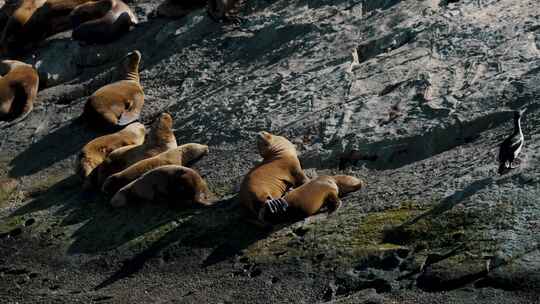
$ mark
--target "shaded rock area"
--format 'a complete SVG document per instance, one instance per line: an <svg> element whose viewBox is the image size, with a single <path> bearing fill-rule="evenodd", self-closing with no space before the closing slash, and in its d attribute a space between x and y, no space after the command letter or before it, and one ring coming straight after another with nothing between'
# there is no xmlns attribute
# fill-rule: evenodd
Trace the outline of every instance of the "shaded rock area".
<svg viewBox="0 0 540 304"><path fill-rule="evenodd" d="M128 2L142 23L116 42L105 45L80 46L67 32L51 38L21 58L37 66L42 80L36 108L23 122L0 131L0 299L9 303L167 303L540 303L540 270L540 3L536 0L463 0L459 1L339 0L250 0L240 13L246 20L241 25L214 23L201 8L178 20L154 17L159 0L134 0ZM84 193L72 167L80 147L103 133L90 129L79 117L88 96L117 77L114 67L126 53L137 48L142 52L141 81L147 96L140 121L148 125L160 112L172 113L178 143L196 142L210 145L210 154L195 165L221 202L212 208L172 210L159 206L140 206L114 210L100 193ZM263 231L243 220L236 195L241 179L258 160L254 134L263 130L286 136L297 146L304 169L310 177L323 174L351 174L366 179L368 187L343 199L345 205L331 217L323 214ZM512 132L512 110L528 107L522 121L525 141L518 168L503 176L497 175L498 144Z"/></svg>

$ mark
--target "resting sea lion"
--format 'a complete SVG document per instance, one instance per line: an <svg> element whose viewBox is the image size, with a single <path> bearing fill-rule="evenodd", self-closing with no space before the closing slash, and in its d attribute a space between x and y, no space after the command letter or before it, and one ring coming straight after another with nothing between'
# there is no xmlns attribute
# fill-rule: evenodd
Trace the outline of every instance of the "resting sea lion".
<svg viewBox="0 0 540 304"><path fill-rule="evenodd" d="M29 46L33 46L46 38L61 32L69 30L71 26L69 15L74 8L92 0L21 0L17 8L8 19L4 28L0 42L3 54L11 54L18 55L19 52Z"/></svg>
<svg viewBox="0 0 540 304"><path fill-rule="evenodd" d="M101 187L106 178L113 174L121 171L141 160L152 157L171 149L177 148L177 143L172 130L172 117L166 113L162 113L158 119L152 125L150 131L143 144L127 146L117 149L110 153L106 159L94 170L92 180L95 186Z"/></svg>
<svg viewBox="0 0 540 304"><path fill-rule="evenodd" d="M141 54L138 50L128 54L122 61L120 68L122 74L121 80L105 86L99 89L90 96L84 108L82 117L91 124L103 125L106 127L123 126L135 121L139 118L144 102L144 93L139 78L139 65L141 58Z"/></svg>
<svg viewBox="0 0 540 304"><path fill-rule="evenodd" d="M189 143L159 154L153 157L142 160L134 164L123 170L108 177L103 184L102 191L108 194L114 194L121 188L133 181L145 173L151 170L163 166L170 165L190 166L209 153L208 146L194 143Z"/></svg>
<svg viewBox="0 0 540 304"><path fill-rule="evenodd" d="M207 0L166 0L158 6L157 11L157 15L160 16L170 18L179 18L185 16L195 10L202 8L207 4Z"/></svg>
<svg viewBox="0 0 540 304"><path fill-rule="evenodd" d="M78 6L71 12L70 17L74 29L72 35L74 40L82 41L86 43L105 43L113 41L129 31L131 26L138 24L138 20L129 7L129 6L120 0L102 0L89 2Z"/></svg>
<svg viewBox="0 0 540 304"><path fill-rule="evenodd" d="M244 4L245 0L208 0L208 15L214 20L218 22L222 21L227 22L233 22L238 23L242 22L242 18L238 17L238 12L242 5Z"/></svg>
<svg viewBox="0 0 540 304"><path fill-rule="evenodd" d="M32 111L34 103L36 99L39 83L39 77L37 71L30 65L19 61L11 60L4 60L0 62L0 88L0 122L0 126L4 126L12 125L21 121Z"/></svg>
<svg viewBox="0 0 540 304"><path fill-rule="evenodd" d="M268 201L264 207L260 209L259 218L260 222L273 222L281 220L285 218L304 218L316 214L324 207L328 208L329 213L335 212L342 204L340 197L365 187L365 182L355 177L343 175L337 175L335 176L320 176L301 186L289 192L283 197Z"/></svg>
<svg viewBox="0 0 540 304"><path fill-rule="evenodd" d="M120 207L132 202L167 202L171 205L175 206L190 205L212 205L211 196L206 183L198 173L192 169L186 167L175 165L167 165L152 170L146 173L136 180L130 183L118 191L111 200L111 205L115 207Z"/></svg>
<svg viewBox="0 0 540 304"><path fill-rule="evenodd" d="M260 132L257 137L257 144L260 155L263 157L263 161L249 172L245 177L241 185L239 196L242 206L251 212L253 216L258 217L259 211L265 204L267 200L279 198L283 196L288 188L301 186L308 181L308 180L301 167L297 154L295 146L284 137L273 135L267 132Z"/></svg>
<svg viewBox="0 0 540 304"><path fill-rule="evenodd" d="M134 123L129 125L122 130L115 133L99 137L91 141L83 147L78 157L76 169L78 175L84 180L88 177L93 170L104 161L107 156L113 151L119 148L130 145L140 145L144 142L145 134L145 128L143 124L139 123Z"/></svg>

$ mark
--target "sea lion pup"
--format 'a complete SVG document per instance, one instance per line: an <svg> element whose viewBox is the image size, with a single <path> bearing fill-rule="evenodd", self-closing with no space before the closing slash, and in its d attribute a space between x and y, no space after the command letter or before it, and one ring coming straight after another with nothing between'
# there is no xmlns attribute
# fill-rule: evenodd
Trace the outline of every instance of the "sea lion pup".
<svg viewBox="0 0 540 304"><path fill-rule="evenodd" d="M104 161L107 156L113 151L119 148L130 145L140 145L144 142L145 134L145 128L143 124L139 123L134 123L115 133L99 137L91 141L83 147L78 157L76 168L77 173L84 181L88 177L93 170Z"/></svg>
<svg viewBox="0 0 540 304"><path fill-rule="evenodd" d="M156 14L161 17L172 18L180 18L185 16L197 9L203 8L207 4L207 0L166 0L158 6Z"/></svg>
<svg viewBox="0 0 540 304"><path fill-rule="evenodd" d="M227 22L240 23L244 21L238 15L239 10L246 0L208 0L208 14L214 21L219 22Z"/></svg>
<svg viewBox="0 0 540 304"><path fill-rule="evenodd" d="M0 74L4 75L0 77L0 122L0 126L4 127L15 124L21 121L32 111L37 94L39 83L39 77L37 71L30 65L19 61L11 60L4 60L0 62Z"/></svg>
<svg viewBox="0 0 540 304"><path fill-rule="evenodd" d="M110 127L123 126L135 121L139 118L144 102L144 93L139 78L139 65L141 58L141 53L138 51L132 51L123 59L119 68L122 76L120 80L102 87L90 96L84 108L82 116L85 120L91 124L103 125L105 127Z"/></svg>
<svg viewBox="0 0 540 304"><path fill-rule="evenodd" d="M297 154L295 146L285 138L281 136L276 136L264 131L257 134L257 146L260 154L263 158L262 162L248 172L241 185L239 196L241 205L251 213L254 217L258 218L260 210L265 205L266 201L279 198L283 196L288 188L301 186L308 181L308 180L301 167Z"/></svg>
<svg viewBox="0 0 540 304"><path fill-rule="evenodd" d="M288 218L304 218L318 213L323 207L327 207L330 214L339 209L342 203L340 197L365 187L365 182L353 176L341 175L335 176L320 176L301 186L289 192L284 197L265 202L265 207L260 209L259 218L260 222L276 222Z"/></svg>
<svg viewBox="0 0 540 304"><path fill-rule="evenodd" d="M150 170L167 165L177 165L189 167L206 155L208 155L209 150L208 146L194 143L189 143L159 154L153 157L142 160L134 164L123 170L108 177L105 181L102 188L103 192L111 195L115 193L120 189Z"/></svg>
<svg viewBox="0 0 540 304"><path fill-rule="evenodd" d="M92 172L92 183L96 186L101 187L106 178L113 174L121 171L141 160L152 157L169 150L177 148L177 143L172 128L172 117L166 113L162 113L157 120L153 123L143 145L135 145L127 146L117 149L110 153L106 159Z"/></svg>
<svg viewBox="0 0 540 304"><path fill-rule="evenodd" d="M120 0L102 0L89 2L78 6L71 12L70 17L74 29L72 35L73 39L90 44L95 43L107 43L115 40L130 30L131 26L138 24L138 20L129 7L129 6Z"/></svg>
<svg viewBox="0 0 540 304"><path fill-rule="evenodd" d="M126 205L131 202L167 202L173 206L179 206L198 205L207 206L212 204L212 195L208 189L206 182L203 179L195 170L186 167L175 165L168 165L157 168L145 173L139 178L119 190L113 197L110 202L113 207L121 207Z"/></svg>

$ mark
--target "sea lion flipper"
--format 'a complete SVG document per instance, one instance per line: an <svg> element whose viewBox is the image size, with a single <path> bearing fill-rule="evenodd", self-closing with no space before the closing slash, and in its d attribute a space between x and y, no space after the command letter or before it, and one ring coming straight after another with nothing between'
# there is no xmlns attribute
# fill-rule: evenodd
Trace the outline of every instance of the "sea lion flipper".
<svg viewBox="0 0 540 304"><path fill-rule="evenodd" d="M129 124L139 119L140 115L140 112L130 111L124 111L118 120L117 125L120 126L124 126Z"/></svg>

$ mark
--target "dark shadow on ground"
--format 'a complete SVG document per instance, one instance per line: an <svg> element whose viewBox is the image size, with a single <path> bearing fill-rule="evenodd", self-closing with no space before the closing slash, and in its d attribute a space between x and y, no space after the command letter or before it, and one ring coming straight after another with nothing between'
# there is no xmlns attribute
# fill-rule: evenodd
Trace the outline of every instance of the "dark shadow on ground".
<svg viewBox="0 0 540 304"><path fill-rule="evenodd" d="M217 207L186 211L190 218L168 232L152 244L123 263L122 267L107 279L94 288L98 290L104 288L118 281L131 276L139 272L150 259L157 257L168 248L175 246L191 248L210 248L211 252L202 263L200 267L207 267L227 260L239 254L253 243L268 236L270 231L255 226L244 219L235 198L220 202Z"/></svg>
<svg viewBox="0 0 540 304"><path fill-rule="evenodd" d="M12 167L8 175L15 177L20 177L33 174L45 169L58 162L62 161L79 152L84 145L97 136L101 135L89 129L77 119L68 124L43 137L37 142L31 145L24 151L15 157L10 164Z"/></svg>

